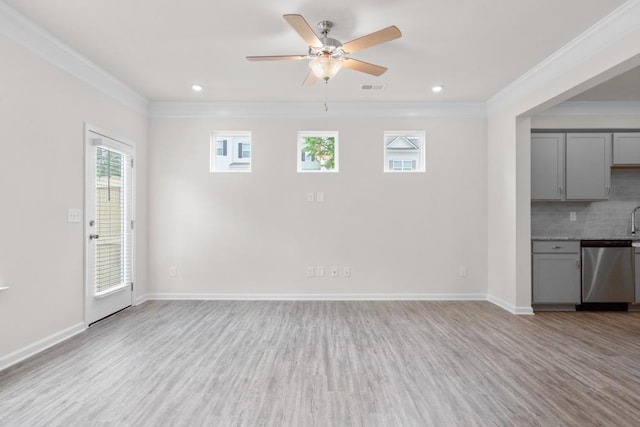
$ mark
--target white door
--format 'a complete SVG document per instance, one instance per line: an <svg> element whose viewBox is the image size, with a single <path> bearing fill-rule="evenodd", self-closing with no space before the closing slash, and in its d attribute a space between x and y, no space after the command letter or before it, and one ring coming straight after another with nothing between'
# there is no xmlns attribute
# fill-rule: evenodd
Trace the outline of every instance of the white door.
<svg viewBox="0 0 640 427"><path fill-rule="evenodd" d="M132 305L133 286L132 275L133 222L132 218L133 194L133 147L129 145L111 138L98 131L88 128L86 132L85 153L86 188L85 201L85 255L86 264L85 317L88 325Z"/></svg>

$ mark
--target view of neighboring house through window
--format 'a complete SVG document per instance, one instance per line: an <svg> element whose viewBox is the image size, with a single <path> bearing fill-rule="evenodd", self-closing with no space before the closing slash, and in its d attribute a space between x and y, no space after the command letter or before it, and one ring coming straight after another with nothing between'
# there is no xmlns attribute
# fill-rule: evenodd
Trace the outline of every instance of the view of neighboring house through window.
<svg viewBox="0 0 640 427"><path fill-rule="evenodd" d="M298 172L338 172L338 132L308 132L298 132L298 158L297 162L298 168Z"/></svg>
<svg viewBox="0 0 640 427"><path fill-rule="evenodd" d="M213 132L211 138L211 149L210 172L251 172L251 132L247 131L233 131L231 132Z"/></svg>
<svg viewBox="0 0 640 427"><path fill-rule="evenodd" d="M384 172L425 172L425 132L386 131L384 134Z"/></svg>

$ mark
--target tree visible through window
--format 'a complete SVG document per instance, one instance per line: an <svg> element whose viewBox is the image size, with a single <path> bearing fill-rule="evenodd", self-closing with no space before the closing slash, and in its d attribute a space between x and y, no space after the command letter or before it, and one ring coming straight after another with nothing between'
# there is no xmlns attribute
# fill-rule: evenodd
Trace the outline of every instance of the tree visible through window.
<svg viewBox="0 0 640 427"><path fill-rule="evenodd" d="M298 149L300 154L298 157L298 172L314 171L323 172L338 172L338 158L337 154L338 144L338 136L337 132L299 132L298 137Z"/></svg>

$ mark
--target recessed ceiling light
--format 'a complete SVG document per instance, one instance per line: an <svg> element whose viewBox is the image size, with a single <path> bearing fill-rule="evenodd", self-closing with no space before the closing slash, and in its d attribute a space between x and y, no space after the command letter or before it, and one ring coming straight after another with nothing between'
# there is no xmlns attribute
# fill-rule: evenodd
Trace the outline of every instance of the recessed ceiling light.
<svg viewBox="0 0 640 427"><path fill-rule="evenodd" d="M441 92L443 90L444 86L440 85L436 85L432 87L432 91L436 93Z"/></svg>
<svg viewBox="0 0 640 427"><path fill-rule="evenodd" d="M202 86L198 84L193 84L192 86L192 90L196 92L199 92L203 90L203 86Z"/></svg>

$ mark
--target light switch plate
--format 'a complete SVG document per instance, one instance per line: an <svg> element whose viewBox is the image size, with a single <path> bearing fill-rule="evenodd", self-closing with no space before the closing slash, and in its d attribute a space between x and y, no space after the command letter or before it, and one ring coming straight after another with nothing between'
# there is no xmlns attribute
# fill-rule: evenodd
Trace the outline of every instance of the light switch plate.
<svg viewBox="0 0 640 427"><path fill-rule="evenodd" d="M316 201L319 203L323 203L324 201L324 192L322 191L320 191L316 193Z"/></svg>
<svg viewBox="0 0 640 427"><path fill-rule="evenodd" d="M82 220L82 213L81 209L75 209L72 208L68 209L68 223L80 223Z"/></svg>
<svg viewBox="0 0 640 427"><path fill-rule="evenodd" d="M307 195L307 202L314 202L315 198L315 193L313 192L308 192Z"/></svg>

